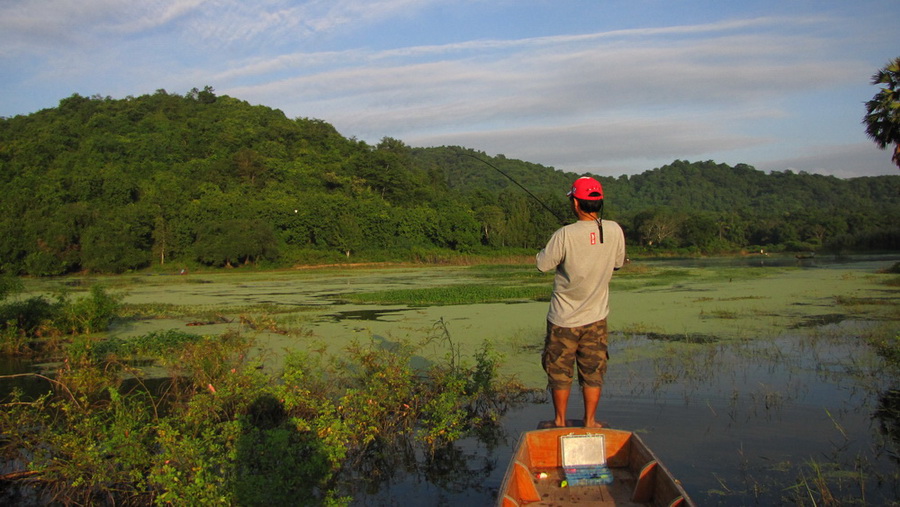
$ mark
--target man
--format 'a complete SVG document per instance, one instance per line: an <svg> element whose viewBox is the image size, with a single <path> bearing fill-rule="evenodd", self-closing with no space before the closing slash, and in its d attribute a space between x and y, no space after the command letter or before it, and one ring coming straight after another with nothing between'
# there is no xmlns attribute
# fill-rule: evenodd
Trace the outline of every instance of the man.
<svg viewBox="0 0 900 507"><path fill-rule="evenodd" d="M536 257L537 268L544 273L555 268L554 286L547 319L547 332L542 362L547 375L555 412L553 424L559 427L567 425L566 410L574 374L574 367L577 362L579 384L584 392L584 427L601 427L595 414L601 394L608 358L607 345L608 285L614 271L625 264L625 244L623 231L616 222L602 219L603 193L601 184L593 178L583 177L575 181L568 195L577 221L558 229L552 236L545 247Z"/></svg>

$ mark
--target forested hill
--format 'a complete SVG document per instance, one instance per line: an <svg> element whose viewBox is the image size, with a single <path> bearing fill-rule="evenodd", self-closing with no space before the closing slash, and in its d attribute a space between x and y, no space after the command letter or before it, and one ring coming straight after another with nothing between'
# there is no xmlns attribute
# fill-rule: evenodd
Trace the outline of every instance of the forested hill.
<svg viewBox="0 0 900 507"><path fill-rule="evenodd" d="M430 258L447 251L488 253L509 247L539 249L559 221L500 171L516 180L562 217L570 214L564 194L576 174L458 147L412 148L397 139L385 138L375 146L342 136L327 122L306 118L289 119L279 110L250 104L206 89L179 95L164 92L122 99L73 95L54 108L0 121L0 269L5 273L52 275L80 271L115 272L152 267L223 266L262 262L275 266L331 261L344 256L362 260ZM675 249L698 253L760 248L797 250L820 249L899 248L900 176L844 179L791 172L767 174L745 165L679 161L632 177L601 177L607 197L606 215L624 226L632 249Z"/></svg>

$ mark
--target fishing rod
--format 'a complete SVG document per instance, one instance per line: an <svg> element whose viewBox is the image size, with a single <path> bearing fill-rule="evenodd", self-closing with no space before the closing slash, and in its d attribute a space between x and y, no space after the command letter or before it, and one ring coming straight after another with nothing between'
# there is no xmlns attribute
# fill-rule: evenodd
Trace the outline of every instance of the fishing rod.
<svg viewBox="0 0 900 507"><path fill-rule="evenodd" d="M543 201L505 172L497 167L493 164L481 158L464 151L456 150L461 154L472 158L479 161L492 168L507 178L524 191L542 206L546 210L550 213L563 225L567 225L568 221L561 217Z"/></svg>

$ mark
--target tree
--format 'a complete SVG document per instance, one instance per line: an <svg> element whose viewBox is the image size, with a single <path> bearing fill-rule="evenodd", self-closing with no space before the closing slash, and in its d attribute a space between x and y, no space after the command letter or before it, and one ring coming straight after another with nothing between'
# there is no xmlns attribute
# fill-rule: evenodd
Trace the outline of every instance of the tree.
<svg viewBox="0 0 900 507"><path fill-rule="evenodd" d="M634 219L634 225L642 242L649 246L660 246L669 239L674 239L678 233L684 219L680 214L668 209L660 208L640 212Z"/></svg>
<svg viewBox="0 0 900 507"><path fill-rule="evenodd" d="M870 101L866 102L866 114L863 121L866 127L866 133L876 144L879 148L884 149L893 144L895 149L891 159L900 169L900 57L894 59L872 76L871 85L885 85Z"/></svg>
<svg viewBox="0 0 900 507"><path fill-rule="evenodd" d="M83 268L95 272L119 273L132 269L137 269L150 265L150 226L133 205L118 210L116 214L109 214L83 229L81 240L81 264Z"/></svg>
<svg viewBox="0 0 900 507"><path fill-rule="evenodd" d="M263 259L272 259L277 257L277 240L271 226L259 220L251 219L234 219L222 221L210 221L201 226L194 247L197 260L207 265L231 267L236 263L248 264Z"/></svg>

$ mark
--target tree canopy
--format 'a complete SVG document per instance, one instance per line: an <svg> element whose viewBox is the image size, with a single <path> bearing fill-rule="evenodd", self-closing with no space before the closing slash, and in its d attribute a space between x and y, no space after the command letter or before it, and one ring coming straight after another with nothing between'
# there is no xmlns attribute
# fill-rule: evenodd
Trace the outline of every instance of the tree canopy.
<svg viewBox="0 0 900 507"><path fill-rule="evenodd" d="M578 174L459 147L414 148L388 136L375 145L342 136L326 121L308 118L287 118L283 112L216 93L207 87L180 96L161 90L148 95L118 99L72 95L53 108L0 120L0 271L13 274L54 275L80 271L121 272L156 266L236 266L262 263L277 266L347 259L416 259L433 251L488 252L512 248L539 249L570 210L564 193ZM605 217L621 222L632 247L701 253L756 249L897 249L900 208L900 176L845 179L787 171L768 174L748 166L679 161L634 176L600 177L606 196ZM509 180L513 179L541 202Z"/></svg>
<svg viewBox="0 0 900 507"><path fill-rule="evenodd" d="M884 149L891 145L895 146L891 160L900 168L900 57L894 59L872 76L871 85L883 85L879 92L872 99L866 103L866 114L863 120L866 127L866 133L876 144L879 148Z"/></svg>

